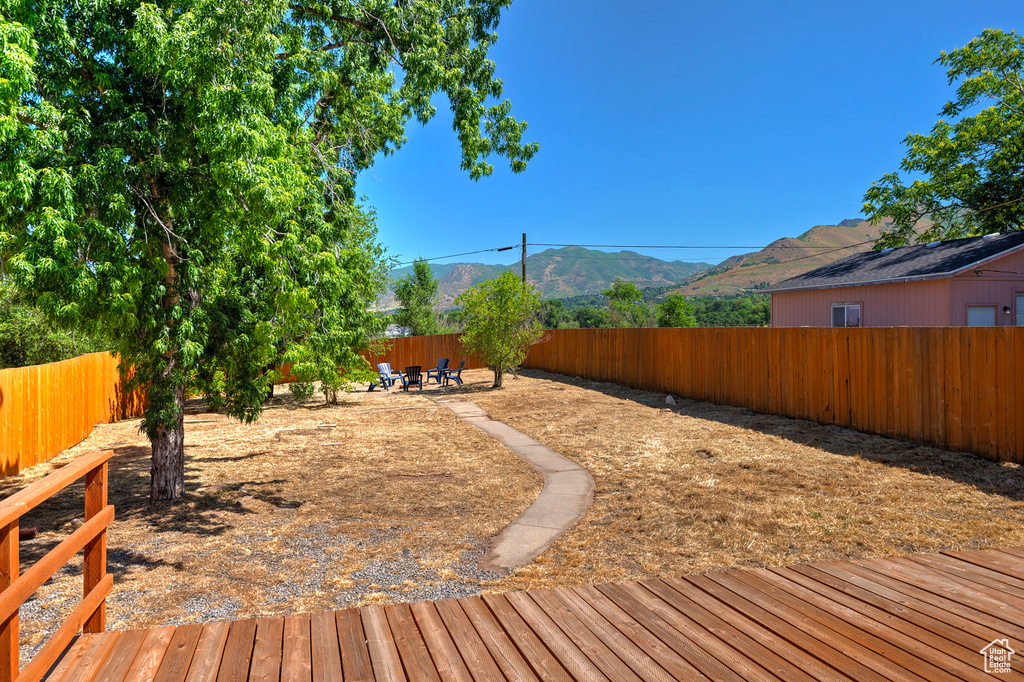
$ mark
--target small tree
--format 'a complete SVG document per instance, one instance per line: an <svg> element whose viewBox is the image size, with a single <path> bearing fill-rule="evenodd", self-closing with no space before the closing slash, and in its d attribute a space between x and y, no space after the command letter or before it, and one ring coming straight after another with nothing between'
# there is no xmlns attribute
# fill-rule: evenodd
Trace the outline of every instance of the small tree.
<svg viewBox="0 0 1024 682"><path fill-rule="evenodd" d="M658 309L657 320L659 327L696 327L697 323L693 308L686 300L683 294L668 294Z"/></svg>
<svg viewBox="0 0 1024 682"><path fill-rule="evenodd" d="M544 328L549 329L554 329L578 327L578 325L573 317L566 309L562 300L555 299L542 302L538 315L539 321Z"/></svg>
<svg viewBox="0 0 1024 682"><path fill-rule="evenodd" d="M411 336L431 335L443 333L435 308L439 298L439 284L426 260L419 259L414 262L413 273L394 282L395 295L401 306L393 316L394 322L400 326L406 328Z"/></svg>
<svg viewBox="0 0 1024 682"><path fill-rule="evenodd" d="M643 294L633 283L616 277L611 287L602 292L603 296L608 299L610 310L608 323L614 327L636 327L649 326L652 318L650 307L643 300Z"/></svg>
<svg viewBox="0 0 1024 682"><path fill-rule="evenodd" d="M588 307L584 307L574 311L572 315L579 328L601 328L609 326L608 313L607 309Z"/></svg>
<svg viewBox="0 0 1024 682"><path fill-rule="evenodd" d="M460 339L466 351L481 358L494 373L493 388L501 388L505 371L518 367L525 359L529 345L539 338L542 331L536 315L540 307L539 293L533 286L523 282L511 272L505 272L498 277L470 288L456 299L456 304L463 307L465 331Z"/></svg>

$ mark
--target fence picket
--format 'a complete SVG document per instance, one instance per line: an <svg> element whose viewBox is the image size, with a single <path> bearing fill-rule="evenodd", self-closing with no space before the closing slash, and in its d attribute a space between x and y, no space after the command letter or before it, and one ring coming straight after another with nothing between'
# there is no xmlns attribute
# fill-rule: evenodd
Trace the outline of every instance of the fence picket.
<svg viewBox="0 0 1024 682"><path fill-rule="evenodd" d="M108 353L95 353L64 361L35 366L0 370L0 477L12 475L29 466L44 462L87 437L97 423L108 423L124 418L141 416L145 398L140 391L127 392L117 369L118 358Z"/></svg>
<svg viewBox="0 0 1024 682"><path fill-rule="evenodd" d="M825 328L764 329L723 328L719 329L650 329L556 330L551 330L543 352L531 351L524 366L601 381L614 380L624 385L676 394L680 397L745 407L778 415L809 418L881 435L971 452L991 459L1024 463L1024 401L1017 399L1024 396L1024 329L906 328L873 328L834 330Z"/></svg>

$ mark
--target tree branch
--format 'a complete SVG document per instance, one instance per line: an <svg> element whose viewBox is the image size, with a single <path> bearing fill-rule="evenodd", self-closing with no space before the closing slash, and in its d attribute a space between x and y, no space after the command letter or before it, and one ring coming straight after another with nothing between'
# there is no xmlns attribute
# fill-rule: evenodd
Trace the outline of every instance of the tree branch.
<svg viewBox="0 0 1024 682"><path fill-rule="evenodd" d="M371 26L354 18L336 14L328 15L318 11L300 5L292 4L288 6L293 11L323 19L351 25L368 32L373 30Z"/></svg>
<svg viewBox="0 0 1024 682"><path fill-rule="evenodd" d="M43 130L47 130L51 128L51 126L43 123L23 114L19 112L15 116L22 122L29 125L32 125Z"/></svg>

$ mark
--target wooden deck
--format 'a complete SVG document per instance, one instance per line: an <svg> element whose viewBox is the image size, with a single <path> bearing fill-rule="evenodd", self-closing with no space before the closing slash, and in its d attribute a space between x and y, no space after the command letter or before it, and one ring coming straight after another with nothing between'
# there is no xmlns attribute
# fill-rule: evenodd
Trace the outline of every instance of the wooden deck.
<svg viewBox="0 0 1024 682"><path fill-rule="evenodd" d="M147 680L201 682L244 680L544 680L871 680L1024 680L1024 548L920 555L907 558L822 563L628 583L537 591L206 624L80 636L49 673L48 680ZM1018 654L1011 659L1011 674L986 675L980 650L996 639L1006 639Z"/></svg>

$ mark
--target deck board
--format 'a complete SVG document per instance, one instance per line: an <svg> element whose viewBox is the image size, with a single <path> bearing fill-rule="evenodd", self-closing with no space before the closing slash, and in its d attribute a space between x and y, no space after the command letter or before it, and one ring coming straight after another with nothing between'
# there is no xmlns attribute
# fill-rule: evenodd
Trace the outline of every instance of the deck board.
<svg viewBox="0 0 1024 682"><path fill-rule="evenodd" d="M907 608L901 604L884 598L875 593L845 582L829 573L819 569L808 567L793 568L802 575L812 579L828 589L821 592L827 596L839 591L857 599L851 604L867 616L893 623L895 628L909 628L915 638L935 640L953 655L960 655L961 650L967 658L961 659L972 663L976 662L977 652L989 642L942 620L942 614L937 614L937 617ZM902 626L897 620L903 621Z"/></svg>
<svg viewBox="0 0 1024 682"><path fill-rule="evenodd" d="M531 596L561 620L572 617L589 629L599 641L612 651L642 679L660 682L671 682L674 678L640 647L598 614L594 609L571 590L539 590L531 593Z"/></svg>
<svg viewBox="0 0 1024 682"><path fill-rule="evenodd" d="M338 631L342 660L343 674L346 682L374 682L373 669L359 612L353 609L336 611L336 626Z"/></svg>
<svg viewBox="0 0 1024 682"><path fill-rule="evenodd" d="M881 559L841 561L630 582L304 614L80 636L48 674L48 682L108 681L211 682L231 681L302 682L394 681L481 682L493 680L658 681L702 679L825 682L864 680L869 682L985 680L980 649L995 639L1009 639L1011 648L1024 653L1024 548L1011 548ZM1024 680L1024 656L1017 654L1003 680Z"/></svg>
<svg viewBox="0 0 1024 682"><path fill-rule="evenodd" d="M227 622L217 622L204 624L192 661L186 682L213 682L217 679L224 650L231 624ZM114 677L100 679L119 679Z"/></svg>
<svg viewBox="0 0 1024 682"><path fill-rule="evenodd" d="M473 677L466 665L463 661L456 644L448 632L438 613L430 602L421 602L410 605L410 611L415 619L440 677L445 682L473 682Z"/></svg>
<svg viewBox="0 0 1024 682"><path fill-rule="evenodd" d="M249 676L249 682L280 682L280 677L284 644L284 618L262 618L257 620L256 636Z"/></svg>
<svg viewBox="0 0 1024 682"><path fill-rule="evenodd" d="M171 638L155 677L155 682L184 682L203 628L201 624L191 624L176 628Z"/></svg>
<svg viewBox="0 0 1024 682"><path fill-rule="evenodd" d="M313 679L328 682L342 682L343 678L342 661L340 647L340 639L337 635L336 614L332 611L311 613L311 650L312 672Z"/></svg>
<svg viewBox="0 0 1024 682"><path fill-rule="evenodd" d="M310 614L293 614L285 617L281 678L281 682L311 682L312 678L311 645L310 640Z"/></svg>

